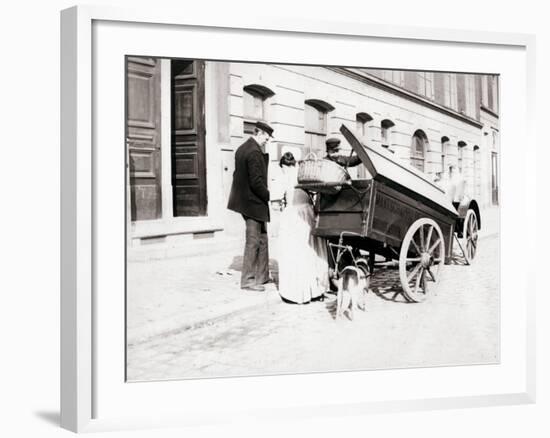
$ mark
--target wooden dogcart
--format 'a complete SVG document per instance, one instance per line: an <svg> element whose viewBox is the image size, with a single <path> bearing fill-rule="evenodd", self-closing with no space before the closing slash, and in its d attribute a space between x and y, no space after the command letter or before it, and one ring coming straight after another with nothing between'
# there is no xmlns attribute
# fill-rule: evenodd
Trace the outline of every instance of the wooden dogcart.
<svg viewBox="0 0 550 438"><path fill-rule="evenodd" d="M316 199L316 222L313 234L327 238L332 277L336 279L345 265L352 264L362 269L370 276L373 272L376 254L388 260L398 260L400 281L404 298L411 302L422 302L429 296L429 290L437 284L444 264L449 264L453 257L453 240L458 242L467 263L471 262L475 255L480 218L476 203L470 203L461 215L442 189L428 179L426 175L410 165L403 163L390 151L378 146L363 145L350 129L342 125L340 130L361 160L371 177L367 179L351 179L340 185L340 190L333 194L318 185L300 184L301 188L320 192ZM457 229L463 243L458 240Z"/></svg>

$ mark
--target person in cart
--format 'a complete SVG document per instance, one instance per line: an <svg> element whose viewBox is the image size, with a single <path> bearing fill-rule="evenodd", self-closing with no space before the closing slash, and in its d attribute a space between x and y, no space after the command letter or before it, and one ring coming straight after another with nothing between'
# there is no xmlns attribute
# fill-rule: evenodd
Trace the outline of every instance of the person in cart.
<svg viewBox="0 0 550 438"><path fill-rule="evenodd" d="M343 167L349 168L358 166L363 163L354 151L352 155L345 155L341 153L341 140L337 138L333 137L326 140L326 154L325 159L332 161ZM329 284L332 292L337 291L338 287L335 280L334 273L335 268L333 259L329 257L328 260L331 280Z"/></svg>
<svg viewBox="0 0 550 438"><path fill-rule="evenodd" d="M326 140L326 154L325 159L335 162L341 166L346 167L354 167L359 165L362 163L360 158L353 151L353 155L349 155L347 156L340 153L340 146L341 140L337 138L333 137Z"/></svg>

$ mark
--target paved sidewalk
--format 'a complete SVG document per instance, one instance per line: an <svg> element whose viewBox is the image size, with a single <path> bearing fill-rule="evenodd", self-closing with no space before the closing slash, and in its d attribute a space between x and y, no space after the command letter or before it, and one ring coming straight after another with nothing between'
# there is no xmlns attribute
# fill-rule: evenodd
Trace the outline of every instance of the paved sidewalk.
<svg viewBox="0 0 550 438"><path fill-rule="evenodd" d="M166 336L213 323L220 319L233 315L256 306L265 308L281 303L275 284L271 283L266 286L266 292L258 292L244 291L240 289L240 271L242 263L242 245L236 245L220 248L214 253L160 260L128 262L127 312L127 332L128 344L132 345L149 340L156 336ZM276 273L276 264L272 259L270 264L271 271Z"/></svg>
<svg viewBox="0 0 550 438"><path fill-rule="evenodd" d="M242 261L243 242L221 245L208 252L199 253L191 257L179 257L170 259L141 261L136 260L128 262L127 313L127 339L130 346L149 341L156 337L165 337L218 322L223 319L256 308L266 309L283 304L273 283L267 285L266 292L248 292L240 289L240 272ZM499 226L499 208L491 208L481 212L482 218L481 239L498 234ZM276 233L272 233L270 244L270 269L276 278L277 273L276 256Z"/></svg>

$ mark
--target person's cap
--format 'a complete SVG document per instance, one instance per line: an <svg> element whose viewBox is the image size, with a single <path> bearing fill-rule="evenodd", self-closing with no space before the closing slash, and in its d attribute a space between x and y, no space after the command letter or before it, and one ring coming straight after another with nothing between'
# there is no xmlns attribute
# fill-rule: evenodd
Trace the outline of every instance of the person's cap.
<svg viewBox="0 0 550 438"><path fill-rule="evenodd" d="M333 137L326 140L326 148L327 152L338 151L340 146L341 140Z"/></svg>
<svg viewBox="0 0 550 438"><path fill-rule="evenodd" d="M270 136L272 137L273 131L274 131L273 128L266 123L264 122L258 121L257 123L256 121L255 127L265 132Z"/></svg>

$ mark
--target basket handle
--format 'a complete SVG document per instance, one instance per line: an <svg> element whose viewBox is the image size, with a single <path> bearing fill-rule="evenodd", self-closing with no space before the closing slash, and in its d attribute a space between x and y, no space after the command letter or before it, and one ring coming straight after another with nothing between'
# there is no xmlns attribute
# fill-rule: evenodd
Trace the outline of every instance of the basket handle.
<svg viewBox="0 0 550 438"><path fill-rule="evenodd" d="M304 157L303 161L309 160L312 155L313 157L313 159L316 160L318 159L316 155L312 150L311 152L310 152Z"/></svg>

